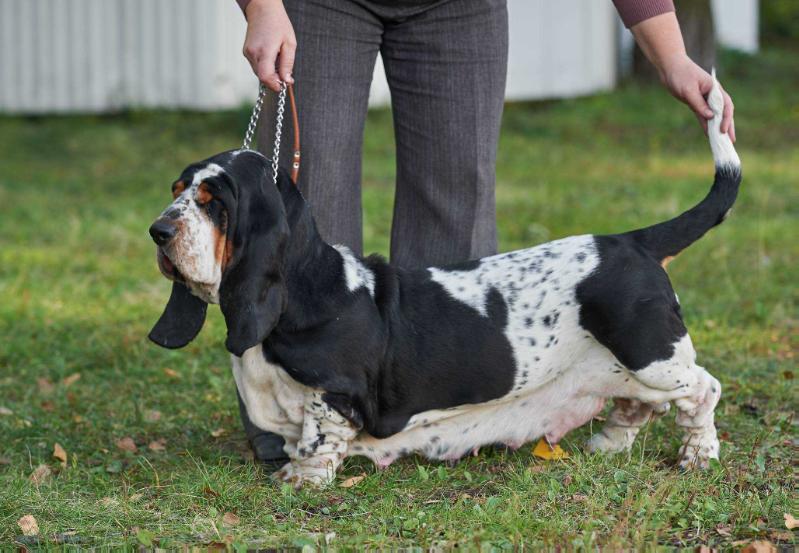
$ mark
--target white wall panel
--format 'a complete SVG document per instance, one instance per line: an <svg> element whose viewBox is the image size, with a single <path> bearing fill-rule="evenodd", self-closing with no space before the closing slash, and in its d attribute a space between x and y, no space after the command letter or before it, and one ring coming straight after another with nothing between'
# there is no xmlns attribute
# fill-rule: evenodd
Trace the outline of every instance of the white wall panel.
<svg viewBox="0 0 799 553"><path fill-rule="evenodd" d="M241 52L245 29L244 19L234 0L0 0L0 111L22 113L75 112L99 112L131 107L158 107L212 109L253 102L258 84ZM617 22L610 0L509 0L510 26L510 52L507 97L513 99L573 96L610 88L615 84L617 63ZM715 0L716 7L723 2L725 7L719 27L721 39L739 43L743 50L757 44L757 0ZM391 97L378 59L370 100L373 105L387 103Z"/></svg>
<svg viewBox="0 0 799 553"><path fill-rule="evenodd" d="M726 47L752 53L757 51L759 46L759 0L712 0L712 5L717 36L719 43Z"/></svg>

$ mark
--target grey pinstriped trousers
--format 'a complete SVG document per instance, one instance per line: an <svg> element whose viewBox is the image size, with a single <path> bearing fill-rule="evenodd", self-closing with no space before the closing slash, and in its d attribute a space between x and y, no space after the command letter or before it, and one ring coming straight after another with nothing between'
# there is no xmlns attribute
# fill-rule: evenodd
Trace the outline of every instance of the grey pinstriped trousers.
<svg viewBox="0 0 799 553"><path fill-rule="evenodd" d="M391 261L403 267L421 267L481 257L495 253L497 246L494 190L496 155L507 70L508 18L505 0L285 0L285 6L294 27L298 44L294 71L302 144L302 164L298 185L312 207L322 237L329 243L345 245L362 254L361 178L362 142L369 90L377 54L381 52L391 93L397 153L396 192L391 235ZM270 158L274 129L274 106L266 104L259 127L258 145ZM287 168L291 162L292 125L285 124L280 163Z"/></svg>

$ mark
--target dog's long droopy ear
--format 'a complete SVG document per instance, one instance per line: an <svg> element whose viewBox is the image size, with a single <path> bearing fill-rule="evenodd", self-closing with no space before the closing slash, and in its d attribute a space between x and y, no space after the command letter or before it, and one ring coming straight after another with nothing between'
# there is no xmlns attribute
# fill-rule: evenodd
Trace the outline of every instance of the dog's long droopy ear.
<svg viewBox="0 0 799 553"><path fill-rule="evenodd" d="M275 185L267 177L266 164L254 168L261 160L253 160L231 174L237 191L235 217L229 217L228 238L232 244L233 252L220 286L220 306L227 325L226 348L235 355L241 356L246 350L263 342L276 325L286 306L287 296L284 274L284 256L289 234L289 229L282 199Z"/></svg>
<svg viewBox="0 0 799 553"><path fill-rule="evenodd" d="M196 337L203 325L206 317L207 303L192 294L184 284L178 282L174 282L169 300L163 313L148 336L153 342L166 348L173 349L180 348L186 345Z"/></svg>

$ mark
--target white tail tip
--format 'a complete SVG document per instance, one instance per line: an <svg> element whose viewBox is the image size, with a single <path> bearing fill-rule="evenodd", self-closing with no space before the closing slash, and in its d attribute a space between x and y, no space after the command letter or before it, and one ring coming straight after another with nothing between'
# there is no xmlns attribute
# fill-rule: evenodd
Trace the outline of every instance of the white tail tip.
<svg viewBox="0 0 799 553"><path fill-rule="evenodd" d="M740 167L740 160L732 142L728 134L721 132L721 125L723 117L724 107L724 98L721 86L716 77L716 72L714 67L711 73L713 81L713 85L707 97L708 104L714 114L713 118L708 122L708 136L716 167L726 167L731 166L735 168Z"/></svg>

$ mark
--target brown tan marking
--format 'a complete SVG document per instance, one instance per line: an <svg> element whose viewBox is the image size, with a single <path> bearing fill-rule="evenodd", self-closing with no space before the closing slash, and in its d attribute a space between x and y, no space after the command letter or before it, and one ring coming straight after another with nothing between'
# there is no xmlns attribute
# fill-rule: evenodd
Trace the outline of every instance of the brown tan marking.
<svg viewBox="0 0 799 553"><path fill-rule="evenodd" d="M172 184L172 192L173 198L177 198L180 194L182 194L185 189L186 186L184 182L180 180L179 180Z"/></svg>
<svg viewBox="0 0 799 553"><path fill-rule="evenodd" d="M223 213L222 223L221 228L214 226L213 230L215 243L214 252L215 258L220 267L220 269L223 273L229 261L232 254L232 242L226 237L227 223L227 213Z"/></svg>
<svg viewBox="0 0 799 553"><path fill-rule="evenodd" d="M676 258L676 256L668 256L661 261L661 266L666 270L667 266L672 260Z"/></svg>
<svg viewBox="0 0 799 553"><path fill-rule="evenodd" d="M224 255L223 262L221 267L223 271L229 263L233 253L233 245L232 240L226 240Z"/></svg>
<svg viewBox="0 0 799 553"><path fill-rule="evenodd" d="M221 270L223 270L226 263L226 246L227 246L224 233L214 226L213 230L214 238L214 256L216 261L220 266Z"/></svg>
<svg viewBox="0 0 799 553"><path fill-rule="evenodd" d="M208 186L206 182L201 182L198 186L196 198L197 201L200 205L204 205L210 201L213 197L210 191Z"/></svg>

